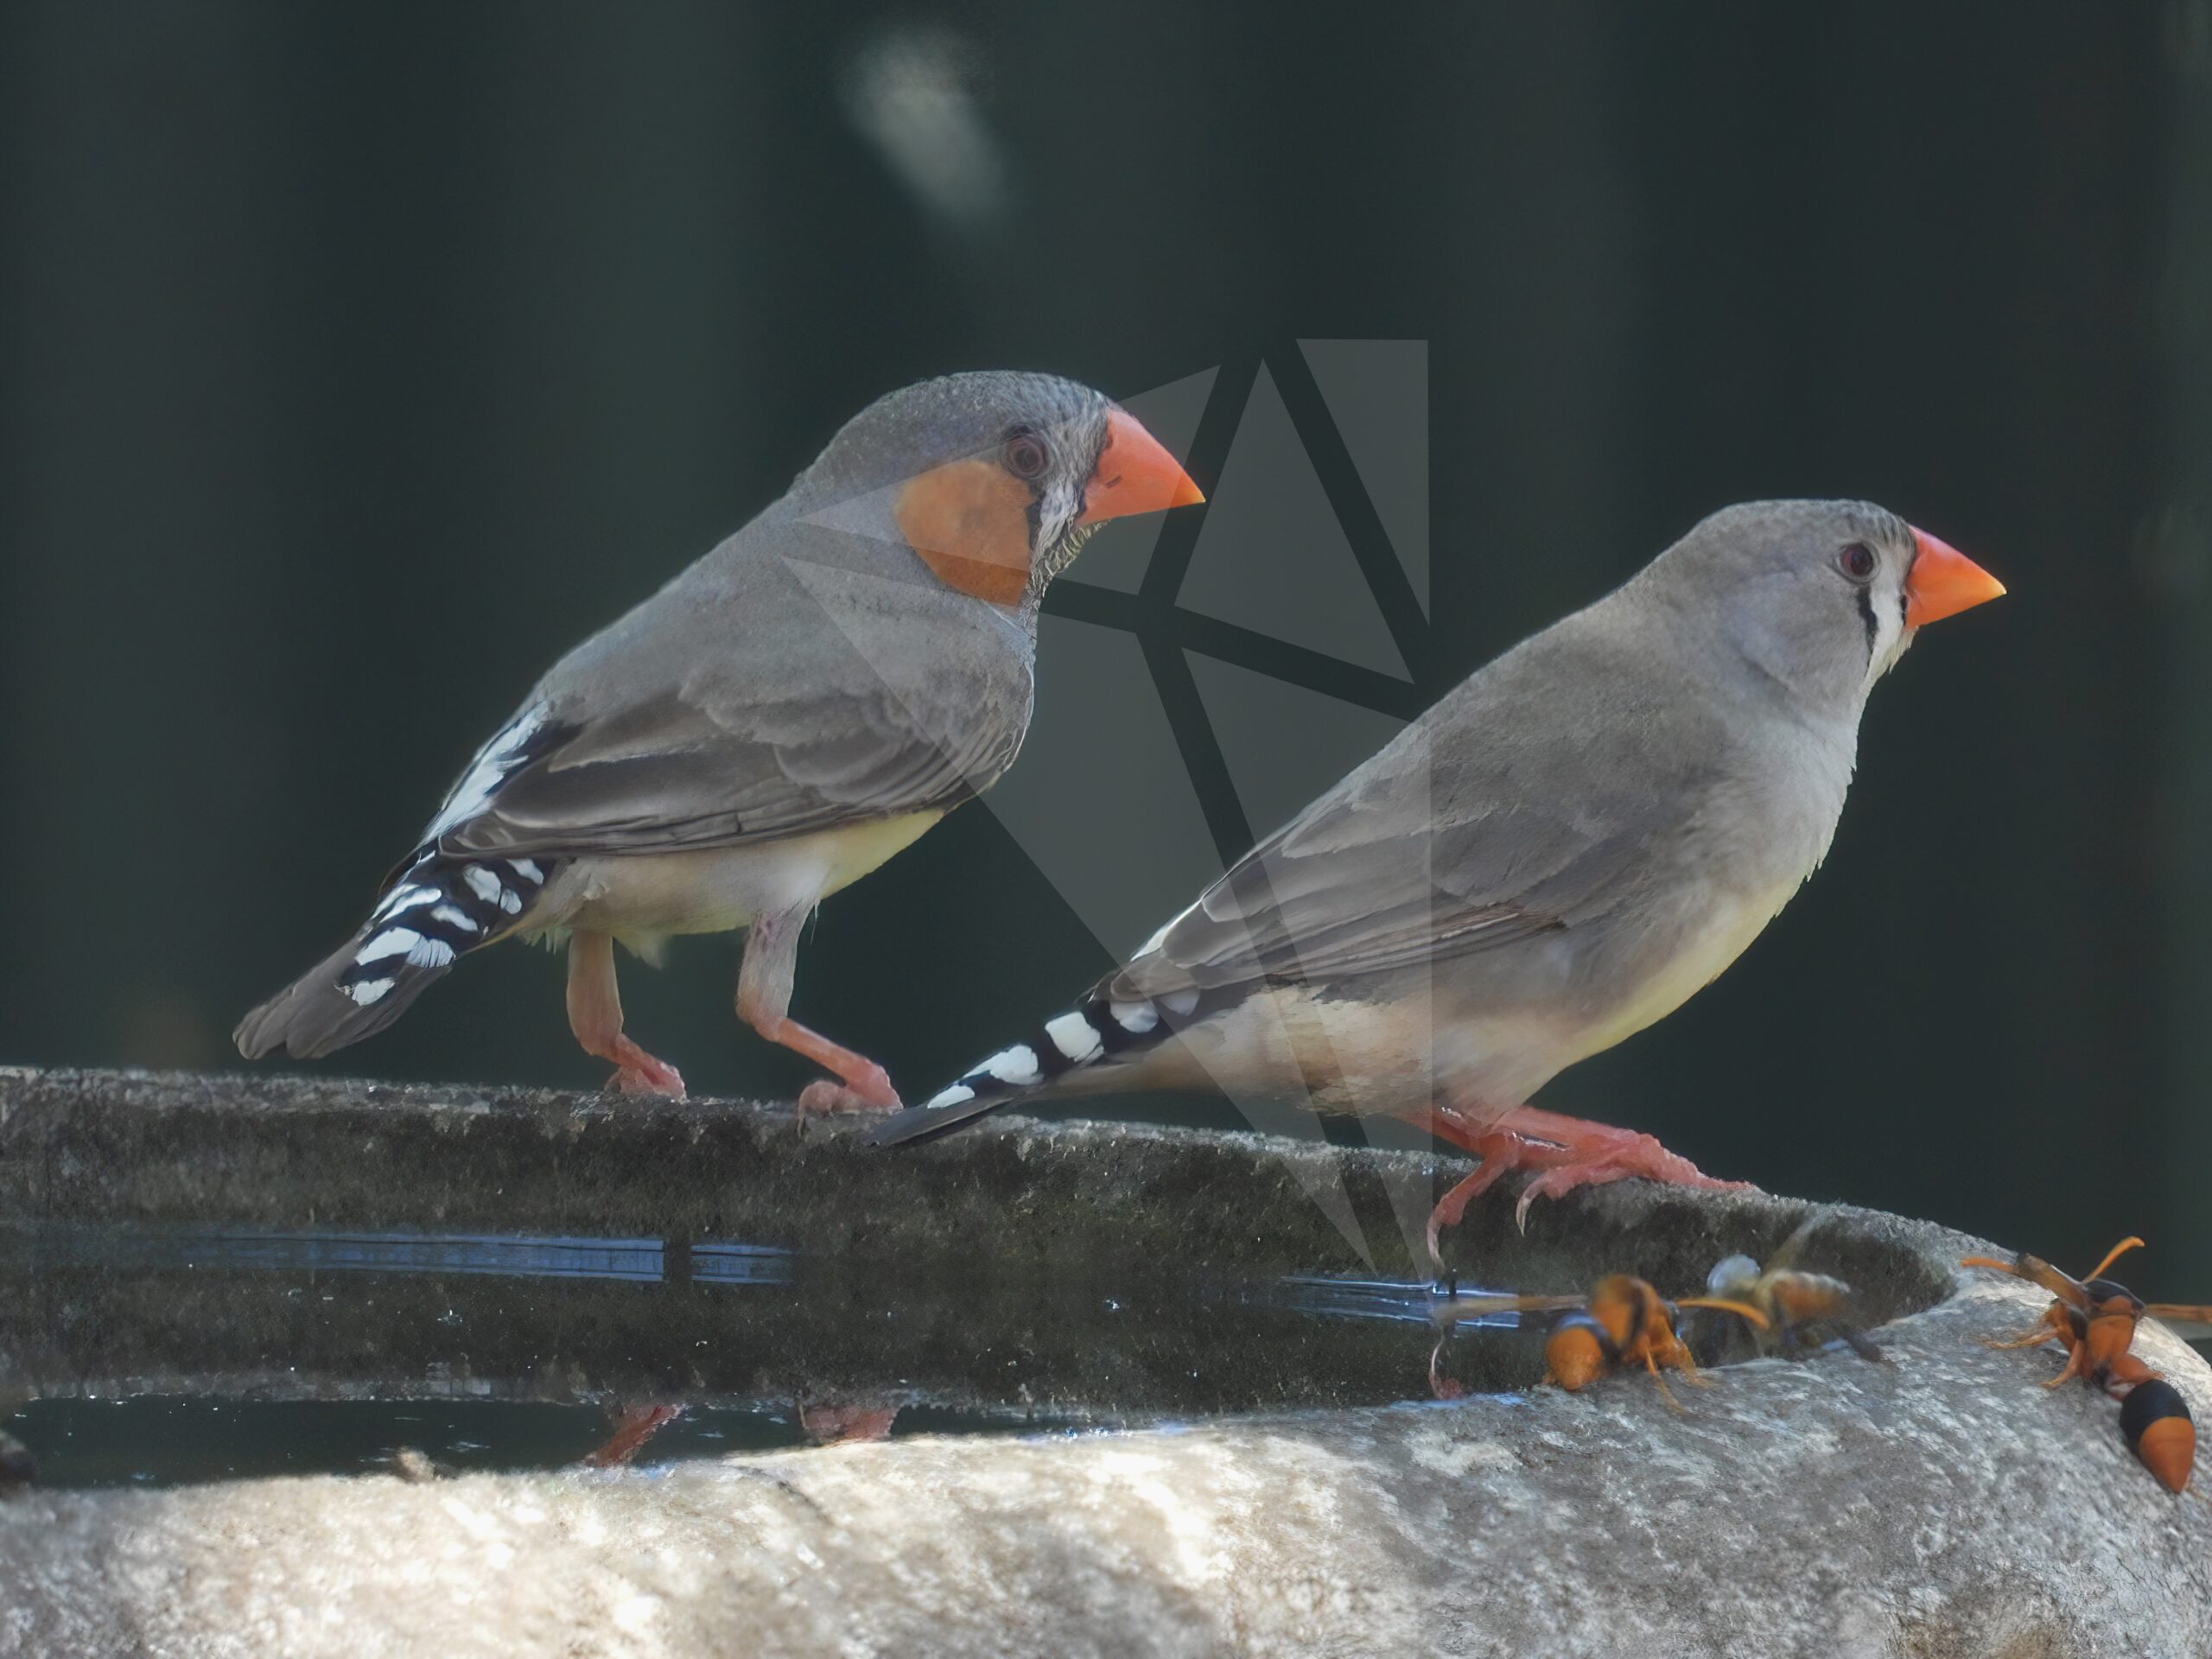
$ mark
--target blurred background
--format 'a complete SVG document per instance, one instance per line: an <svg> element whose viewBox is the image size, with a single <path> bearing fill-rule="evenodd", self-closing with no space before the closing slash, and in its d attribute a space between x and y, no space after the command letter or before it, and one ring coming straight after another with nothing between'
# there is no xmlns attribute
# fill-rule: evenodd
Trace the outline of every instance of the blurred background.
<svg viewBox="0 0 2212 1659"><path fill-rule="evenodd" d="M0 28L0 1061L227 1067L236 1018L343 937L461 766L544 666L772 499L843 418L883 390L957 367L1046 367L1159 405L1226 515L1237 434L1287 416L1333 512L1287 524L1425 571L1427 602L1368 707L1407 714L1501 649L1606 589L1715 505L1777 493L1872 496L1953 541L2011 584L2011 598L1932 632L1872 701L1853 798L1827 868L1736 969L1663 1025L1560 1079L1544 1103L1647 1128L1708 1169L1782 1192L1916 1211L2082 1268L2126 1230L2153 1243L2131 1281L2149 1295L2212 1295L2212 10L2207 4L1423 8L1249 20L1194 8L509 4L359 8L11 0ZM1162 918L1075 904L1019 822L969 809L822 912L794 1008L925 1091L1079 988ZM594 1084L565 1031L556 961L515 949L474 961L339 1069L385 1077ZM734 1025L730 942L700 938L625 981L632 1029L707 1091L786 1093L805 1073ZM1147 861L1159 814L1100 769L1079 815L1126 828L1129 861L1185 897L1185 852ZM1299 341L1408 343L1334 359L1427 408L1396 434L1344 416L1326 351ZM1055 679L1107 602L1073 588L1055 601L1040 668L1040 719L1080 719ZM1213 701L1222 764L1269 733ZM1200 787L1201 855L1237 825ZM1149 543L1097 543L1103 586ZM1380 741L1359 710L1330 741Z"/></svg>

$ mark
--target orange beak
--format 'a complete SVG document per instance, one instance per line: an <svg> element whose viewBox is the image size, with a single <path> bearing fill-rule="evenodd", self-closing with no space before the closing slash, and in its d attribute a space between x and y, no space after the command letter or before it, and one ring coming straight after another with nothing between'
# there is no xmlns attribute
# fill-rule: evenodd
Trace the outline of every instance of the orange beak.
<svg viewBox="0 0 2212 1659"><path fill-rule="evenodd" d="M1121 517L1203 503L1205 498L1176 460L1137 420L1119 408L1108 411L1108 438L1085 491L1084 510L1076 523L1091 524Z"/></svg>
<svg viewBox="0 0 2212 1659"><path fill-rule="evenodd" d="M1912 531L1918 550L1907 578L1906 626L1916 628L1950 616L2004 594L2007 590L1996 578L1940 538L1916 527Z"/></svg>

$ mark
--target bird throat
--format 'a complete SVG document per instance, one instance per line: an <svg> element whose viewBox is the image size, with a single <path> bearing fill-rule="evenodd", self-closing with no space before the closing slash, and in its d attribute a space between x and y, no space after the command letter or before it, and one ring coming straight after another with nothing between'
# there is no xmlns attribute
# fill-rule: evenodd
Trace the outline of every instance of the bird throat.
<svg viewBox="0 0 2212 1659"><path fill-rule="evenodd" d="M993 461L970 457L938 466L905 482L895 497L894 515L902 537L939 581L955 591L1012 609L1020 605L1031 579L1030 493L1025 486Z"/></svg>

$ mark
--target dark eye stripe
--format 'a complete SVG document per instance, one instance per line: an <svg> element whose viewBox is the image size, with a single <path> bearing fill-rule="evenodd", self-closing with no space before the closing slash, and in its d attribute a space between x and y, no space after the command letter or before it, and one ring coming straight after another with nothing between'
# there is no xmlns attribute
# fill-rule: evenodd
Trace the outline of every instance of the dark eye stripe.
<svg viewBox="0 0 2212 1659"><path fill-rule="evenodd" d="M1873 659L1877 647L1879 631L1878 619L1872 602L1870 589L1859 587L1855 592L1866 632L1867 652L1870 666Z"/></svg>

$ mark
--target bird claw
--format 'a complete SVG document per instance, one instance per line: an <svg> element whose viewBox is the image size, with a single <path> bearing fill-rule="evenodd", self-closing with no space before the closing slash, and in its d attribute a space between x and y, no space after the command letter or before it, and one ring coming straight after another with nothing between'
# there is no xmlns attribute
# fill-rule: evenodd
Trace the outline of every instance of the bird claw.
<svg viewBox="0 0 2212 1659"><path fill-rule="evenodd" d="M1637 1134L1620 1147L1609 1147L1587 1161L1562 1163L1545 1170L1524 1186L1516 1205L1516 1227L1525 1234L1529 1211L1537 1198L1558 1198L1580 1186L1606 1184L1624 1179L1640 1178L1667 1185L1719 1192L1755 1192L1759 1190L1750 1182L1725 1180L1707 1176L1688 1160L1668 1151L1651 1135Z"/></svg>
<svg viewBox="0 0 2212 1659"><path fill-rule="evenodd" d="M885 1068L871 1061L844 1078L845 1092L867 1108L887 1112L901 1109L903 1103Z"/></svg>
<svg viewBox="0 0 2212 1659"><path fill-rule="evenodd" d="M819 1078L807 1084L800 1092L796 1104L796 1119L802 1129L810 1116L868 1113L886 1113L899 1109L902 1103L881 1067L874 1067L873 1082L880 1085L879 1092L870 1093L833 1079Z"/></svg>
<svg viewBox="0 0 2212 1659"><path fill-rule="evenodd" d="M1426 1227L1426 1243L1431 1263L1440 1274L1446 1271L1440 1252L1440 1231L1459 1223L1471 1203L1516 1165L1513 1152L1519 1138L1510 1135L1487 1135L1476 1138L1469 1146L1481 1160L1476 1169L1456 1183L1433 1208Z"/></svg>
<svg viewBox="0 0 2212 1659"><path fill-rule="evenodd" d="M1446 1344L1440 1340L1433 1350L1428 1366L1428 1377L1433 1398L1440 1402L1448 1402L1463 1397L1467 1392L1465 1385L1444 1374L1440 1366Z"/></svg>
<svg viewBox="0 0 2212 1659"><path fill-rule="evenodd" d="M1474 1154L1482 1161L1433 1208L1426 1231L1431 1262L1440 1269L1440 1236L1442 1230L1458 1223L1471 1202L1511 1170L1528 1167L1541 1171L1523 1187L1515 1210L1516 1226L1525 1234L1529 1211L1537 1198L1559 1197L1578 1187L1634 1177L1706 1191L1748 1192L1758 1191L1752 1184L1713 1179L1648 1135L1610 1128L1525 1107L1512 1111L1484 1130L1470 1134L1454 1131L1450 1120L1432 1115L1425 1120L1431 1131Z"/></svg>
<svg viewBox="0 0 2212 1659"><path fill-rule="evenodd" d="M686 1099L686 1089L683 1077L675 1066L641 1053L640 1062L623 1065L609 1079L608 1091L631 1096L651 1096L678 1101Z"/></svg>

